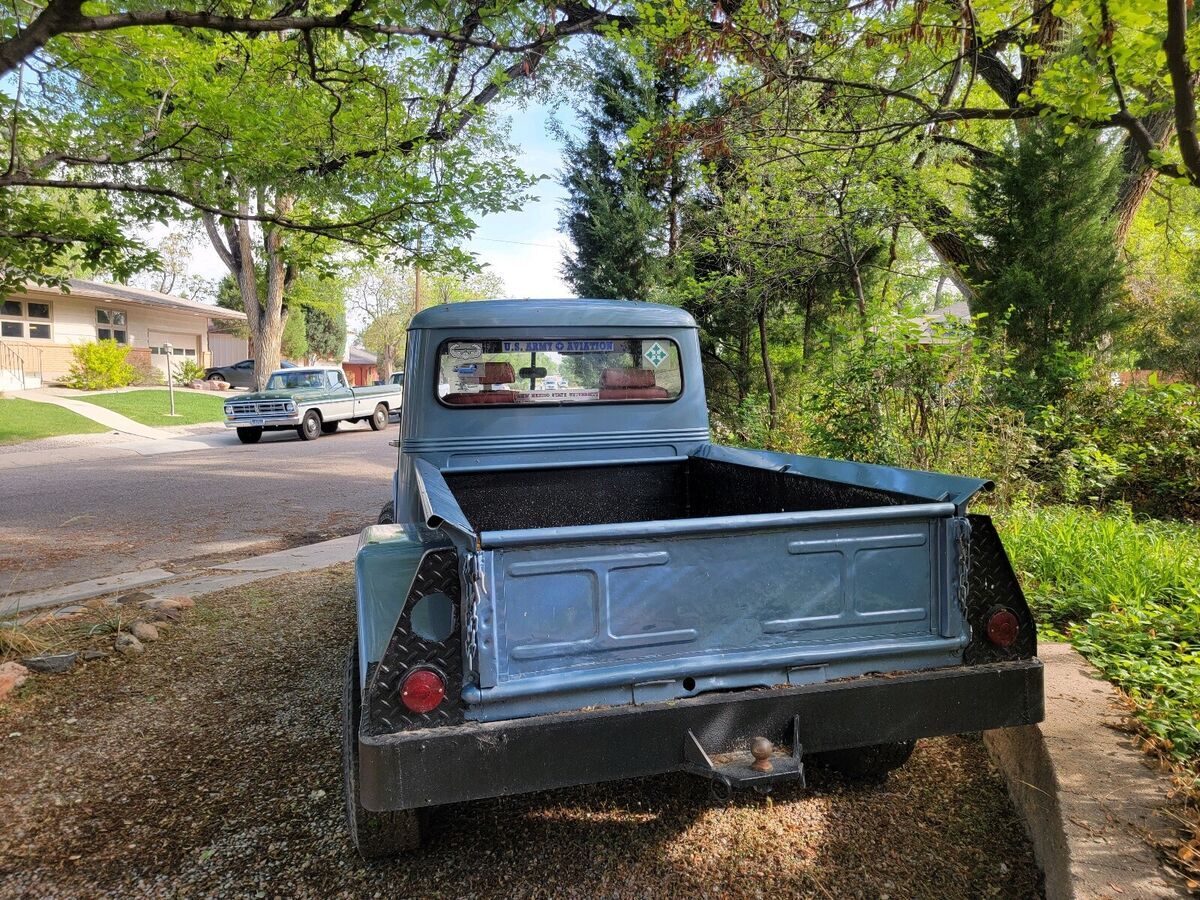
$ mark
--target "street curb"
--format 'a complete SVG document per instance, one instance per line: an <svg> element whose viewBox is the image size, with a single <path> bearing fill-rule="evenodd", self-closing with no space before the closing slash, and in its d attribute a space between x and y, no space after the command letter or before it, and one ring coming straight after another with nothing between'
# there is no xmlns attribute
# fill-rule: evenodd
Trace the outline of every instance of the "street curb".
<svg viewBox="0 0 1200 900"><path fill-rule="evenodd" d="M0 618L37 611L116 594L135 589L144 591L153 597L196 596L261 580L321 569L354 560L361 535L354 534L338 538L248 557L232 562L208 566L190 573L175 573L158 568L110 576L101 579L0 598Z"/></svg>
<svg viewBox="0 0 1200 900"><path fill-rule="evenodd" d="M1147 837L1171 835L1175 827L1167 812L1170 778L1149 768L1146 757L1119 728L1125 714L1115 690L1067 644L1043 644L1038 652L1045 665L1046 718L1043 724L985 731L983 736L989 755L1004 776L1013 805L1022 818L1045 876L1046 900L1090 900L1094 898L1136 900L1189 897L1180 880L1161 865Z"/></svg>

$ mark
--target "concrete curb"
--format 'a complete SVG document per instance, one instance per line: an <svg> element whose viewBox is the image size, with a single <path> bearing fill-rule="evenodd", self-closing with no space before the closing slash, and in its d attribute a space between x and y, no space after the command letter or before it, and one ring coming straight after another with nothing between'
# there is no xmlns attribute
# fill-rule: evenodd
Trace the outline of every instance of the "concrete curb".
<svg viewBox="0 0 1200 900"><path fill-rule="evenodd" d="M356 534L203 568L192 573L178 574L159 568L148 569L44 590L0 598L0 617L35 611L135 589L143 590L153 597L195 596L266 579L325 568L354 560L360 536Z"/></svg>
<svg viewBox="0 0 1200 900"><path fill-rule="evenodd" d="M1167 836L1175 832L1175 824L1166 811L1171 784L1168 776L1152 771L1145 756L1119 728L1125 714L1115 691L1067 644L1042 644L1038 653L1045 664L1046 717L1043 724L984 732L984 741L990 756L1005 777L1012 802L1023 819L1045 876L1046 900L1113 898L1124 900L1152 900L1189 897L1181 881L1162 865L1146 838L1156 835Z"/></svg>

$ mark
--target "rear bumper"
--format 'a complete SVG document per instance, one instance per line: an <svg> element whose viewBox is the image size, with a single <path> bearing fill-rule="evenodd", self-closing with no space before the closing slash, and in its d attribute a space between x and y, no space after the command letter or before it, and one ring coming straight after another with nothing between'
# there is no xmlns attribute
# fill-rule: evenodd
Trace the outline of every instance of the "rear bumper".
<svg viewBox="0 0 1200 900"><path fill-rule="evenodd" d="M754 735L764 735L777 744L791 744L794 718L799 717L799 734L805 753L1036 723L1043 719L1043 669L1039 659L907 673L888 677L863 677L828 683L707 695L678 701L539 716L500 722L476 723L375 736L359 735L361 802L374 811L413 808L671 772L686 768L685 752L689 730L707 750L721 751L745 745Z"/></svg>

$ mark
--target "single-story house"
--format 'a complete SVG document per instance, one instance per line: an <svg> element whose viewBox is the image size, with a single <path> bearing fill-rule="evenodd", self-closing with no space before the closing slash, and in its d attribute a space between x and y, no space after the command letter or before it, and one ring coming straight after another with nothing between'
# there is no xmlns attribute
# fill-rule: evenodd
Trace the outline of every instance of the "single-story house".
<svg viewBox="0 0 1200 900"><path fill-rule="evenodd" d="M178 363L188 358L205 367L212 364L209 329L215 320L245 322L244 313L143 288L70 279L66 290L29 284L0 300L0 385L32 387L61 380L70 370L73 346L101 339L112 339L131 347L131 354L165 372L169 362Z"/></svg>
<svg viewBox="0 0 1200 900"><path fill-rule="evenodd" d="M362 348L350 346L347 350L345 358L342 362L342 368L350 382L351 386L366 386L373 385L378 378L377 356Z"/></svg>

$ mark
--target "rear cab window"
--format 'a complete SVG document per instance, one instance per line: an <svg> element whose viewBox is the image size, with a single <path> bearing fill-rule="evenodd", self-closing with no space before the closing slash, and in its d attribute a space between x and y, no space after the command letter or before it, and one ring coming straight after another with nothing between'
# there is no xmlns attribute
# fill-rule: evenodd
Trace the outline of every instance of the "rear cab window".
<svg viewBox="0 0 1200 900"><path fill-rule="evenodd" d="M474 407L482 405L533 406L597 403L671 402L680 396L683 387L678 345L668 338L630 338L566 339L551 337L532 337L516 340L479 340L459 339L444 341L438 351L438 400L449 407Z"/></svg>

